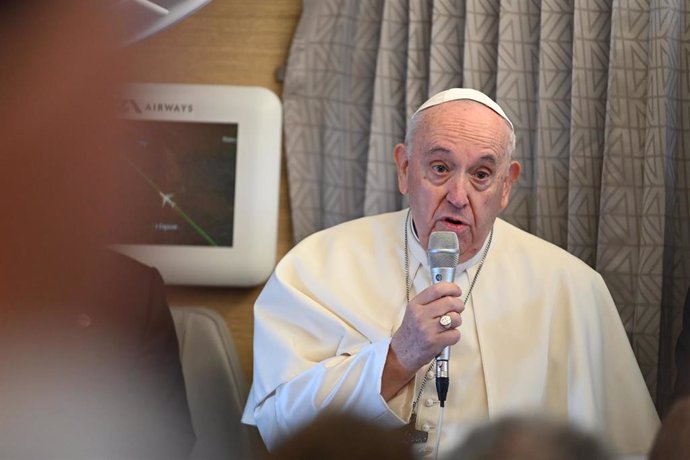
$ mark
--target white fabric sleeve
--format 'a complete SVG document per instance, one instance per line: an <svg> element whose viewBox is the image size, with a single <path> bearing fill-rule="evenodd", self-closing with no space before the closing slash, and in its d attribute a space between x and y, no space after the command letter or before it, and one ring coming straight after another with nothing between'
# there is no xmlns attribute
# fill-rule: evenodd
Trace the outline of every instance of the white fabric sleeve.
<svg viewBox="0 0 690 460"><path fill-rule="evenodd" d="M332 410L352 413L375 422L381 426L393 428L403 426L410 417L413 383L408 385L387 404L381 395L381 376L390 341L389 339L365 347L355 355L334 357L317 364L285 383L278 386L276 390L256 406L253 413L254 420L269 451L273 449L303 426L307 424L324 411Z"/></svg>

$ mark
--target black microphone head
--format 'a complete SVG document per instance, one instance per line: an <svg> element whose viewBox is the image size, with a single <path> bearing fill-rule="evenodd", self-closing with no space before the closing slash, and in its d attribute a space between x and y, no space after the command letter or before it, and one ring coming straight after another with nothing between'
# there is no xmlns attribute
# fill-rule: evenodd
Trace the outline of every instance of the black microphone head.
<svg viewBox="0 0 690 460"><path fill-rule="evenodd" d="M441 267L456 267L459 261L459 254L460 250L457 236L454 232L446 231L437 231L431 233L428 246L428 260L430 268Z"/></svg>

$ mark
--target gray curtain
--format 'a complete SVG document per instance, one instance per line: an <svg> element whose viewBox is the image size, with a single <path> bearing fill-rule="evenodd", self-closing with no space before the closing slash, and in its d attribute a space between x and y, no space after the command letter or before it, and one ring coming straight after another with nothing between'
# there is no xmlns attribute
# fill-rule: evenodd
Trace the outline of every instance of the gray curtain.
<svg viewBox="0 0 690 460"><path fill-rule="evenodd" d="M285 137L293 227L296 242L317 230L361 216L399 209L405 205L398 192L392 150L403 139L407 117L431 94L450 87L461 86L482 90L501 104L515 124L518 144L516 155L524 170L503 218L574 253L602 274L616 302L648 386L662 414L666 407L673 379L673 347L679 331L681 307L690 279L690 2L686 0L613 1L597 0L306 0L290 51L284 88Z"/></svg>

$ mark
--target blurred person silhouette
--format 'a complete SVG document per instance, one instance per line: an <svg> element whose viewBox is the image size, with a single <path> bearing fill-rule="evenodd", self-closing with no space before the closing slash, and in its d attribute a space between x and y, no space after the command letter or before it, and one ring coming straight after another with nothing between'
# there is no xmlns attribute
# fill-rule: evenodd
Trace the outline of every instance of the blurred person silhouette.
<svg viewBox="0 0 690 460"><path fill-rule="evenodd" d="M269 458L279 460L361 460L365 459L388 460L412 460L414 456L410 445L403 442L401 438L402 432L381 427L381 426L349 414L341 413L327 413L320 416L309 424L305 426L279 446Z"/></svg>
<svg viewBox="0 0 690 460"><path fill-rule="evenodd" d="M126 164L118 158L119 127L115 115L117 89L125 71L120 39L109 2L15 0L0 4L0 59L4 65L0 77L0 208L3 212L0 239L3 244L0 274L0 458L57 459L97 458L108 459L186 458L195 442L179 357L178 342L159 272L107 249L107 243L116 240L121 218L132 198L119 178Z"/></svg>
<svg viewBox="0 0 690 460"><path fill-rule="evenodd" d="M614 458L604 443L594 435L586 432L567 422L538 415L519 415L515 414L500 418L474 429L460 445L446 456L444 460L613 460Z"/></svg>
<svg viewBox="0 0 690 460"><path fill-rule="evenodd" d="M650 460L687 460L690 456L690 396L687 395L675 401L670 410L663 419L661 426L656 436L648 458Z"/></svg>

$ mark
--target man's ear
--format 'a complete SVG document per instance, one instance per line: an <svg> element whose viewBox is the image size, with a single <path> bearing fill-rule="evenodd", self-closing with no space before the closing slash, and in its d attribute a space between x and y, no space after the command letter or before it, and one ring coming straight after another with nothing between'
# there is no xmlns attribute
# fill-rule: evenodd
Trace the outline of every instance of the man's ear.
<svg viewBox="0 0 690 460"><path fill-rule="evenodd" d="M511 161L511 162L507 176L505 179L505 183L503 188L501 200L501 209L505 209L508 204L510 196L510 192L513 184L518 180L521 170L521 164L517 161Z"/></svg>
<svg viewBox="0 0 690 460"><path fill-rule="evenodd" d="M397 169L398 180L399 190L401 194L405 195L408 191L407 180L407 175L409 163L409 160L406 148L404 144L396 144L394 151L394 158L396 163Z"/></svg>

